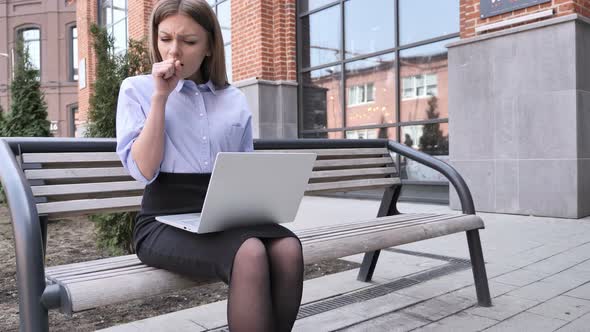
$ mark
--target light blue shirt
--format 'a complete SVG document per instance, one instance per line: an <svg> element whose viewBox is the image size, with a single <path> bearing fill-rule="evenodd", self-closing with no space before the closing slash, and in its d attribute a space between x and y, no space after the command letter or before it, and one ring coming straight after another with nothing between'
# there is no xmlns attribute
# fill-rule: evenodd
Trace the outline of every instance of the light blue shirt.
<svg viewBox="0 0 590 332"><path fill-rule="evenodd" d="M118 98L116 122L117 153L123 164L133 178L146 184L153 182L160 172L181 173L211 173L217 153L229 151L241 152L253 150L251 121L252 116L243 93L233 86L217 90L211 81L198 85L191 80L181 80L168 98L165 111L165 138L163 159L153 179L146 179L141 173L131 154L131 146L140 134L150 110L151 98L154 88L152 75L145 75L126 78L122 83Z"/></svg>

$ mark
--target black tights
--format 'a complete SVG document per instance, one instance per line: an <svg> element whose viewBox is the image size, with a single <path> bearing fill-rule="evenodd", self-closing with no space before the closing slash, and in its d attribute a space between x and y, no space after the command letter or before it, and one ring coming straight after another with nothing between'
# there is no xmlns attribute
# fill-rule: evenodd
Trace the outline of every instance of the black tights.
<svg viewBox="0 0 590 332"><path fill-rule="evenodd" d="M303 284L303 260L301 246L298 240L294 238L268 239L263 243L259 238L250 238L244 242L236 254L234 261L229 289L228 304L228 323L230 332L251 331L291 331L297 316L301 300Z"/></svg>

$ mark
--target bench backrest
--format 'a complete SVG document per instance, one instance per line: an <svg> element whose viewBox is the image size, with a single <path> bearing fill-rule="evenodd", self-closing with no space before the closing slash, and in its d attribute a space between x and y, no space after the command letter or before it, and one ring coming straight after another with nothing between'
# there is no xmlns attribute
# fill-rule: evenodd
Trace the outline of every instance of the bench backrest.
<svg viewBox="0 0 590 332"><path fill-rule="evenodd" d="M139 209L144 186L129 176L114 152L69 152L65 153L23 153L21 157L25 176L31 185L32 191L37 201L37 208L39 215L47 216L51 219L72 215L105 212L135 211ZM267 150L263 151L300 152L313 152L317 154L313 172L305 194L360 190L389 187L400 183L394 162L387 149L383 148L342 148Z"/></svg>

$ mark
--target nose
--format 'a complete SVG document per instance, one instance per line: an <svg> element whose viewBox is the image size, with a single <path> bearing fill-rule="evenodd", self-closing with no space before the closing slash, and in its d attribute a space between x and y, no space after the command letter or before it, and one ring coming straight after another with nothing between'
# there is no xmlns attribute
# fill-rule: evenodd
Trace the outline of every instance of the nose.
<svg viewBox="0 0 590 332"><path fill-rule="evenodd" d="M175 40L173 40L170 47L168 51L168 54L171 58L178 59L180 52L178 42Z"/></svg>

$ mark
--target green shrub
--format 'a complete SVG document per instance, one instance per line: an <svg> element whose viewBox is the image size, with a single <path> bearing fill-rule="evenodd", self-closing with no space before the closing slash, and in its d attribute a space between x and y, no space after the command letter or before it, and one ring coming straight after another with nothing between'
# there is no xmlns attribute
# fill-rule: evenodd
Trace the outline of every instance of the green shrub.
<svg viewBox="0 0 590 332"><path fill-rule="evenodd" d="M130 40L127 53L123 55L114 55L114 40L103 27L93 25L90 30L97 59L97 72L96 79L93 85L94 91L90 97L89 114L89 125L86 133L86 137L115 137L116 129L115 119L118 94L121 83L124 78L148 72L151 68L145 40L138 41ZM96 226L98 245L114 255L119 255L134 252L132 237L135 217L137 213L133 212L123 213L101 214L89 216Z"/></svg>

